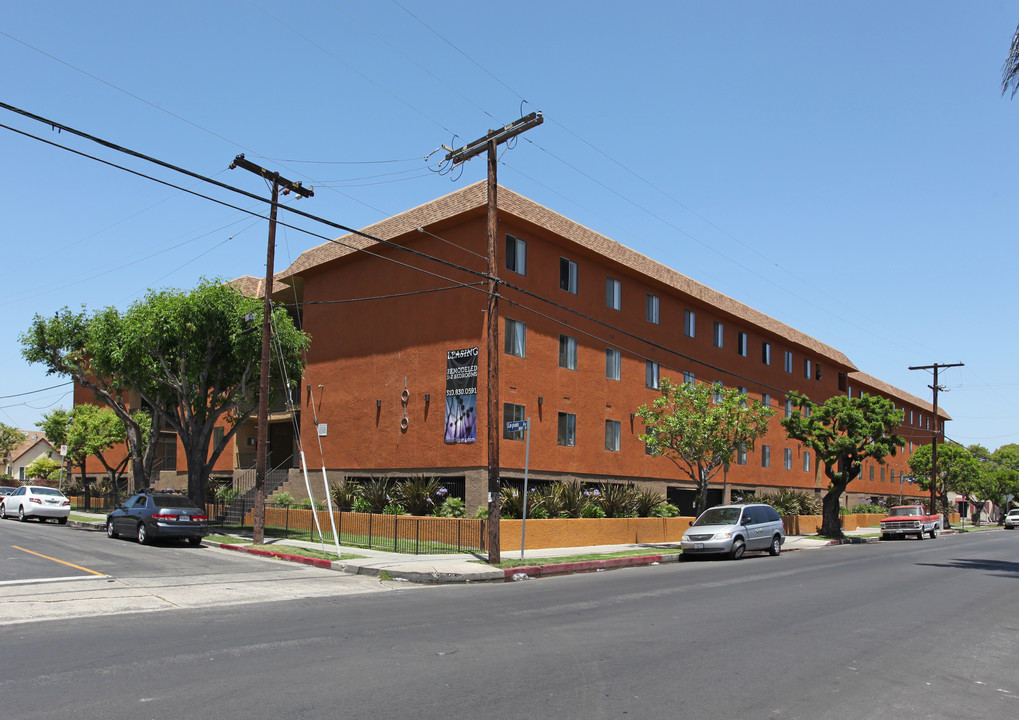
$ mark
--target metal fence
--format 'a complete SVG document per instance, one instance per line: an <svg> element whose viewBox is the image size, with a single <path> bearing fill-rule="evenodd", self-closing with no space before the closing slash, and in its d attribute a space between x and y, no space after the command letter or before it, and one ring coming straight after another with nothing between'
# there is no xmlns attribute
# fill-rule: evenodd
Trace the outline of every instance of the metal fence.
<svg viewBox="0 0 1019 720"><path fill-rule="evenodd" d="M335 511L332 514L340 544L347 547L358 547L410 554L445 554L485 552L486 538L486 520L470 518L447 518ZM304 509L266 507L264 528L267 536L319 541L313 511ZM252 507L243 508L242 522L234 524L217 505L209 505L210 519L214 519L226 530L234 528L250 528L252 524ZM327 511L316 511L325 542L333 543L333 525Z"/></svg>
<svg viewBox="0 0 1019 720"><path fill-rule="evenodd" d="M90 493L81 495L71 495L67 496L71 503L71 507L72 511L88 512L95 513L107 513L113 510L119 502L112 494ZM126 497L126 495L120 495L119 500L121 503Z"/></svg>

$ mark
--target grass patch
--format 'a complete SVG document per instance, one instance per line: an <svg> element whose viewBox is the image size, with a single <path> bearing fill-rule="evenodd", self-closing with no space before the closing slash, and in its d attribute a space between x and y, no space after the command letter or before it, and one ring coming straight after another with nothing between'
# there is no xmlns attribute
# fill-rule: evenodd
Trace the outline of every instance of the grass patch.
<svg viewBox="0 0 1019 720"><path fill-rule="evenodd" d="M338 559L335 552L324 552L318 549L281 544L266 544L254 545L251 540L221 535L210 535L203 538L211 542L249 547L276 553L334 561ZM343 553L339 559L343 560L358 559L365 557L350 553Z"/></svg>
<svg viewBox="0 0 1019 720"><path fill-rule="evenodd" d="M81 522L105 522L105 517L88 516L71 513L69 516L69 520Z"/></svg>
<svg viewBox="0 0 1019 720"><path fill-rule="evenodd" d="M391 537L369 536L341 531L339 541L342 546L355 547L401 554L453 554L478 552L480 550L465 545L460 547L436 541L416 541L412 539L402 538L396 541ZM293 528L286 529L266 525L263 530L265 537L306 540L310 542L319 542L318 532ZM249 533L253 530L251 525L224 525L216 527L225 532ZM327 544L333 544L333 533L323 527L322 537Z"/></svg>
<svg viewBox="0 0 1019 720"><path fill-rule="evenodd" d="M215 535L208 535L203 539L213 542L237 545L250 545L252 541L247 539L224 535L213 534Z"/></svg>
<svg viewBox="0 0 1019 720"><path fill-rule="evenodd" d="M666 547L623 551L608 553L593 553L569 556L553 557L526 558L526 552L524 560L503 558L501 562L493 566L502 569L529 566L611 559L615 558L640 557L655 555L676 555L681 554L680 548ZM485 563L485 560L472 560L471 562Z"/></svg>

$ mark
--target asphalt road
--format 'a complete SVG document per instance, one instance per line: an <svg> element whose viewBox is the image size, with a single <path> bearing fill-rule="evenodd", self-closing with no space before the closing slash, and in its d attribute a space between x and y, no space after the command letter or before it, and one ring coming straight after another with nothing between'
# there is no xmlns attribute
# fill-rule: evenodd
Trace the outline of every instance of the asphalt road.
<svg viewBox="0 0 1019 720"><path fill-rule="evenodd" d="M739 562L695 562L506 584L428 587L409 591L346 594L1 626L0 716L17 720L32 718L323 718L328 717L501 718L822 718L965 718L1014 715L1019 687L1015 664L1019 534L999 531L940 537L937 541L876 543L748 558Z"/></svg>

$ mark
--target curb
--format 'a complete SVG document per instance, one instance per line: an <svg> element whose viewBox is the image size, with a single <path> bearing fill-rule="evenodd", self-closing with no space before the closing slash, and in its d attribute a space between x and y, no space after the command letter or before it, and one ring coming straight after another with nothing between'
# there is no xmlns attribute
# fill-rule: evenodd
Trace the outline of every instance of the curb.
<svg viewBox="0 0 1019 720"><path fill-rule="evenodd" d="M504 582L514 582L520 580L587 572L596 572L623 567L651 566L667 562L678 562L681 555L677 553L668 555L657 555L596 560L567 563L556 563L544 565L519 566L502 570Z"/></svg>

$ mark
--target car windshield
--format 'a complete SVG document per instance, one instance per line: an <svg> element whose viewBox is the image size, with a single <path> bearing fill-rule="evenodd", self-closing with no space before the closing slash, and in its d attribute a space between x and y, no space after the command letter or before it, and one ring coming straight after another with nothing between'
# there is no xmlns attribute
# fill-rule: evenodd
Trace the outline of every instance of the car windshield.
<svg viewBox="0 0 1019 720"><path fill-rule="evenodd" d="M898 508L892 508L889 514L891 516L916 516L921 514L919 507L900 507Z"/></svg>
<svg viewBox="0 0 1019 720"><path fill-rule="evenodd" d="M741 512L740 508L712 508L703 513L693 524L694 526L717 525L732 525L738 523Z"/></svg>

